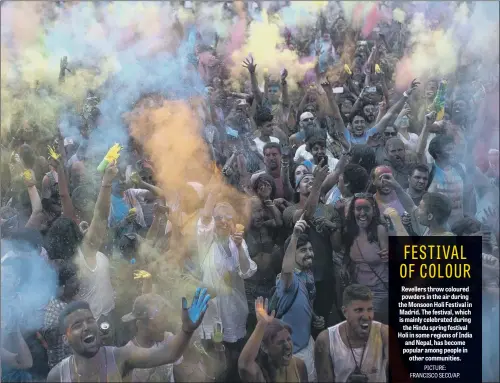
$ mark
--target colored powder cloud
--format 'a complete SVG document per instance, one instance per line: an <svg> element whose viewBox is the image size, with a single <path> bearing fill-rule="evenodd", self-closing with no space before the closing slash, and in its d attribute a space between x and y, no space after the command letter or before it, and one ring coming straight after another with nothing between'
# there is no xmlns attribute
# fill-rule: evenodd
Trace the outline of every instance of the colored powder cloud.
<svg viewBox="0 0 500 383"><path fill-rule="evenodd" d="M241 66L242 61L251 54L258 66L257 73L259 81L263 81L264 68L267 68L270 76L279 76L281 70L284 68L288 69L290 79L289 83L292 91L297 86L296 83L302 80L307 70L314 67L314 63L299 63L297 52L287 49L279 49L284 46L285 40L281 35L279 25L270 22L267 14L264 10L262 13L262 21L252 21L247 32L248 36L246 41L242 48L237 50L232 54L231 59L235 64L231 69L231 73L233 80L238 80L243 77L248 77L247 70Z"/></svg>

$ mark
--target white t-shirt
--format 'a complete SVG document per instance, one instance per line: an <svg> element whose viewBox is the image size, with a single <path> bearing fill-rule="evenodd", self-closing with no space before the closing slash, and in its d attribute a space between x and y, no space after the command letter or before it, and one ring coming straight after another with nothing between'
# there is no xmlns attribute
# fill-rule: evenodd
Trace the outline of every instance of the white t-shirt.
<svg viewBox="0 0 500 383"><path fill-rule="evenodd" d="M302 144L297 150L294 157L294 162L299 163L303 161L309 161L313 163L314 159L313 160L313 156L306 148L306 144ZM326 153L326 154L328 158L328 165L330 169L330 171L333 171L338 161L328 149L327 148Z"/></svg>
<svg viewBox="0 0 500 383"><path fill-rule="evenodd" d="M201 339L209 339L213 333L214 326L219 319L222 323L224 336L223 341L233 343L246 336L246 324L248 313L248 307L244 283L244 279L250 278L257 270L257 264L250 258L246 242L243 241L242 246L251 266L244 275L240 269L239 260L239 252L233 240L229 238L229 252L216 242L215 225L213 217L211 223L206 226L199 219L197 227L199 266L202 273L202 283L212 288L217 292L217 296L211 300L201 325L198 330Z"/></svg>
<svg viewBox="0 0 500 383"><path fill-rule="evenodd" d="M254 139L254 141L258 150L262 155L265 144L268 143L263 141L259 138L261 137L258 137ZM271 136L269 137L271 142L279 143L280 142L278 138Z"/></svg>
<svg viewBox="0 0 500 383"><path fill-rule="evenodd" d="M409 137L408 141L401 133L398 133L397 137L404 143L405 148L414 151L416 151L418 140L418 135L414 133L409 133Z"/></svg>

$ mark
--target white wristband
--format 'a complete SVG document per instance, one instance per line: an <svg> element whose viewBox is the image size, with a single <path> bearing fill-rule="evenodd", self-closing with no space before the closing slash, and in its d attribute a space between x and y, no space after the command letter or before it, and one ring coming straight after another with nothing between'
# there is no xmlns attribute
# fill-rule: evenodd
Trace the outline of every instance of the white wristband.
<svg viewBox="0 0 500 383"><path fill-rule="evenodd" d="M409 97L406 91L403 93L403 97L408 98Z"/></svg>

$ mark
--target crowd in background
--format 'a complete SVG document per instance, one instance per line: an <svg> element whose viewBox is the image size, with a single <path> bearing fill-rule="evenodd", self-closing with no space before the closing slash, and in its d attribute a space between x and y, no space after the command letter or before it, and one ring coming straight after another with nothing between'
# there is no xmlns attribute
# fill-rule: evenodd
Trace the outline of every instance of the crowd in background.
<svg viewBox="0 0 500 383"><path fill-rule="evenodd" d="M499 381L498 317L499 303L499 179L498 50L489 55L475 49L460 28L475 36L484 26L477 24L478 4L461 2L432 3L420 2L313 2L299 6L287 1L204 4L186 1L169 5L178 13L167 34L178 46L172 58L161 59L135 78L130 67L168 49L154 40L158 51L138 54L96 87L94 79L107 71L105 63L89 81L86 60L57 56L59 78L28 85L15 77L28 73L26 67L2 66L1 259L1 351L2 381L116 381L381 382L405 372L389 359L389 236L482 236L482 251L471 255L482 258L483 320L483 381ZM111 6L107 4L53 3L40 23L48 30L44 44L54 44L49 30L72 11ZM266 34L255 31L279 31L279 44L273 47L272 57L263 57L244 44L257 35L265 46ZM210 6L235 29L223 34L202 17ZM119 41L137 51L153 43L138 30ZM455 42L452 69L445 54L444 36ZM158 65L173 66L171 59L184 67L158 77ZM84 84L85 96L77 102L71 95L77 84ZM53 109L58 123L47 128L47 111ZM2 51L16 43L2 34ZM424 28L431 37L427 42L417 38ZM242 30L238 49L228 49ZM436 64L424 47L440 57ZM118 114L121 131L114 125Z"/></svg>

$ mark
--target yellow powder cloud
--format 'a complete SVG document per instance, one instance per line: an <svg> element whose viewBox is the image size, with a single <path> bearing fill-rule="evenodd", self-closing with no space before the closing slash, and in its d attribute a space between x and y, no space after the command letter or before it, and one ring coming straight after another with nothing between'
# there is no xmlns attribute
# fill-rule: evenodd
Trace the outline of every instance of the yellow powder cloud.
<svg viewBox="0 0 500 383"><path fill-rule="evenodd" d="M235 80L248 77L248 71L241 66L242 61L251 54L257 64L257 73L259 82L263 81L264 68L267 68L271 76L279 76L281 70L285 67L288 71L290 80L295 80L289 82L292 91L296 86L296 82L302 80L305 73L310 69L314 67L315 63L300 64L298 56L296 52L285 49L282 50L277 47L285 43L284 39L280 34L280 29L278 25L270 22L267 14L264 10L262 14L263 20L252 22L249 27L247 40L241 49L236 50L232 55L232 59L235 64L231 69L232 78Z"/></svg>

